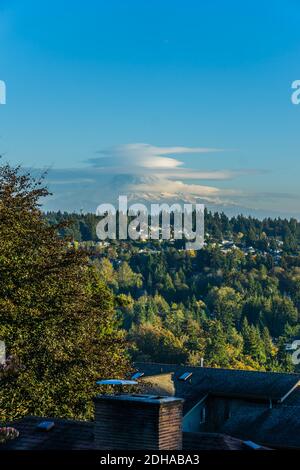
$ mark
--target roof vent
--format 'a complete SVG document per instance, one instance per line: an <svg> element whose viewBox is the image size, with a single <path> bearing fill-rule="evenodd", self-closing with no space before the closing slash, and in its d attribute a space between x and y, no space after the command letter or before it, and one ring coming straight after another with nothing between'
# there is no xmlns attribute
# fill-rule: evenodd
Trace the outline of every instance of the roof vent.
<svg viewBox="0 0 300 470"><path fill-rule="evenodd" d="M52 421L43 421L39 423L38 423L36 427L39 430L47 432L51 430L55 425L56 424Z"/></svg>
<svg viewBox="0 0 300 470"><path fill-rule="evenodd" d="M182 374L179 378L179 380L183 381L187 381L190 377L191 379L192 373L193 372L186 372Z"/></svg>

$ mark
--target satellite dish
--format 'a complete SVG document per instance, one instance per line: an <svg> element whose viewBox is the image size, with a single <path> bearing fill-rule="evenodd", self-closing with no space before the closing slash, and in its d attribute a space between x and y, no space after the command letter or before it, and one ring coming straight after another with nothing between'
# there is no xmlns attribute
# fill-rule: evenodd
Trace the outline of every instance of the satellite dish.
<svg viewBox="0 0 300 470"><path fill-rule="evenodd" d="M119 386L132 385L137 385L138 383L137 381L131 380L110 379L109 379L107 380L100 380L95 383L98 385L115 385Z"/></svg>

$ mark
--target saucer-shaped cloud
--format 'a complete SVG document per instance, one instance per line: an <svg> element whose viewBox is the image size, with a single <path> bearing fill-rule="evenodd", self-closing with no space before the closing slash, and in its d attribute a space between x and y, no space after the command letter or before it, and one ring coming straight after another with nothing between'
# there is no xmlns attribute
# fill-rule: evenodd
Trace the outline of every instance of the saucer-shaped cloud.
<svg viewBox="0 0 300 470"><path fill-rule="evenodd" d="M118 168L126 166L132 168L136 167L154 170L175 169L182 166L183 162L171 156L172 155L189 154L195 154L220 151L220 150L212 148L175 146L173 147L159 147L144 143L133 143L116 146L99 152L100 157L89 159L88 162L94 166L99 168L103 167Z"/></svg>
<svg viewBox="0 0 300 470"><path fill-rule="evenodd" d="M127 195L129 200L138 202L145 201L150 203L162 201L203 202L218 206L234 205L243 197L244 191L224 187L216 182L232 180L245 174L248 175L261 173L261 171L245 169L234 170L226 169L202 170L198 163L194 169L186 165L176 156L181 155L184 161L183 155L193 154L197 157L213 152L224 151L223 149L200 147L174 146L160 147L145 143L131 143L116 146L97 152L97 157L89 159L85 167L61 170L55 169L51 170L48 181L53 189L52 207L78 211L79 210L93 211L100 203L115 203L120 195ZM215 181L217 186L204 184L206 180Z"/></svg>

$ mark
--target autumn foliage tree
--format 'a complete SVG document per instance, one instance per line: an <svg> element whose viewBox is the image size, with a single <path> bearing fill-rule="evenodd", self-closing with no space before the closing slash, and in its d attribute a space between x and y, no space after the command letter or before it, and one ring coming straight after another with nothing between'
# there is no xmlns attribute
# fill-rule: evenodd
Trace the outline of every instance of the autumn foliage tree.
<svg viewBox="0 0 300 470"><path fill-rule="evenodd" d="M86 256L82 251L72 249L66 240L58 236L58 225L50 225L43 216L39 205L41 198L50 195L41 180L36 180L18 168L5 164L0 167L0 339L5 341L8 354L18 359L18 370L2 377L0 391L0 420L4 421L25 415L56 416L86 419L92 416L92 398L96 391L95 380L112 376L123 377L128 367L123 334L119 331L113 307L113 299L110 292L97 275L96 270L90 267Z"/></svg>

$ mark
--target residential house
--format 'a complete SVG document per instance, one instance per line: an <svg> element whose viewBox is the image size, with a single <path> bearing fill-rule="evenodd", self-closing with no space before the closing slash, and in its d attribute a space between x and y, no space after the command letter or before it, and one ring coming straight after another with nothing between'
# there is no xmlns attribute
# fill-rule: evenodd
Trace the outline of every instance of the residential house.
<svg viewBox="0 0 300 470"><path fill-rule="evenodd" d="M237 370L214 368L142 363L136 363L135 367L140 375L138 379L144 391L179 397L184 399L183 412L183 432L188 433L217 433L228 434L243 441L250 440L262 445L275 448L300 448L300 374L294 374Z"/></svg>

